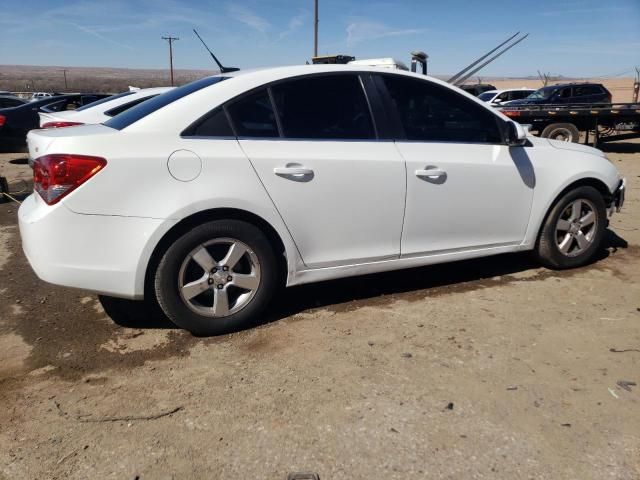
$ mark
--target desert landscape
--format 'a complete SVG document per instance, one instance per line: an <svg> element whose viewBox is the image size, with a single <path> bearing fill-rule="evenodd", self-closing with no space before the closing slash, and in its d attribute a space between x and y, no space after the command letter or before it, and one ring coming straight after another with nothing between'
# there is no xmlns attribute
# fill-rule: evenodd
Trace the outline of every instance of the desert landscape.
<svg viewBox="0 0 640 480"><path fill-rule="evenodd" d="M4 65L0 65L0 90L17 91L78 91L102 93L114 93L126 90L131 86L143 88L169 85L169 74L167 70L159 69L96 68L80 67ZM572 82L589 82L602 83L612 94L614 103L632 102L634 78L630 77L610 78L587 78L553 77L549 84ZM484 77L480 78L483 83L491 83L499 89L524 87L537 89L543 86L542 80L536 78ZM202 77L218 73L216 69L206 70L193 70L175 69L174 73L176 85L181 85ZM436 78L447 79L451 75L435 74ZM472 77L467 83L478 82L478 77ZM67 88L65 86L63 70L66 70Z"/></svg>

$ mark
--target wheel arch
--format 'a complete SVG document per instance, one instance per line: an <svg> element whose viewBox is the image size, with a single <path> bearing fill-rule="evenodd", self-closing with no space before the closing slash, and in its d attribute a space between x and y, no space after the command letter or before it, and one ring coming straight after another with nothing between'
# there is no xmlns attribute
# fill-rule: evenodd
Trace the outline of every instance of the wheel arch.
<svg viewBox="0 0 640 480"><path fill-rule="evenodd" d="M278 273L283 286L287 276L289 265L286 246L280 234L268 221L254 213L236 208L212 208L192 214L184 218L174 225L162 236L153 249L147 263L144 275L144 290L145 296L153 291L153 274L163 254L170 245L185 232L194 227L209 221L228 219L245 221L259 228L267 237L274 250L278 264Z"/></svg>
<svg viewBox="0 0 640 480"><path fill-rule="evenodd" d="M571 181L558 192L554 195L552 200L548 204L541 218L537 223L534 240L536 246L539 241L541 231L545 223L553 208L561 197L571 190L585 186L590 186L599 191L602 195L606 205L608 206L612 200L613 196L605 182L595 177L584 177Z"/></svg>

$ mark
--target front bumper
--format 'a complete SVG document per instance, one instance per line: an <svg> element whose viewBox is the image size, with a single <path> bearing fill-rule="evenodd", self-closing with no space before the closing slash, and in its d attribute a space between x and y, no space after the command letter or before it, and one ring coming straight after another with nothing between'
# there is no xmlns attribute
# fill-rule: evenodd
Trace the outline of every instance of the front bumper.
<svg viewBox="0 0 640 480"><path fill-rule="evenodd" d="M35 192L25 200L19 210L19 225L24 253L38 277L49 283L88 290L103 294L127 298L142 298L144 291L144 276L153 241L150 241L162 226L164 220L147 218L80 214L71 211L62 203L52 206L47 206Z"/></svg>
<svg viewBox="0 0 640 480"><path fill-rule="evenodd" d="M615 212L620 212L623 206L625 201L626 185L626 179L622 178L618 186L614 192L613 191L612 200L608 208L608 215L611 216Z"/></svg>

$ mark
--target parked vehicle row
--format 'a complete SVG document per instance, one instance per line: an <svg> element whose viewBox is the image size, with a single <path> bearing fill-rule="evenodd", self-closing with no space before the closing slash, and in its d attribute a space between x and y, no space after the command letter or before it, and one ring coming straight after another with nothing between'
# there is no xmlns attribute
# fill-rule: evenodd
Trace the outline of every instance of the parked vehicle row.
<svg viewBox="0 0 640 480"><path fill-rule="evenodd" d="M625 182L599 149L528 136L524 128L487 104L437 79L404 71L352 65L311 65L228 73L205 78L154 97L100 124L31 131L28 136L30 156L34 159L35 193L23 202L18 216L25 255L40 278L52 283L92 290L112 298L143 299L158 305L174 323L199 335L217 334L244 327L257 319L281 283L289 286L337 278L516 251L533 251L542 263L552 268L580 267L594 258L604 234L608 215L623 207Z"/></svg>
<svg viewBox="0 0 640 480"><path fill-rule="evenodd" d="M21 105L0 109L0 147L5 148L12 148L19 149L24 148L26 141L26 136L29 131L39 126L39 119L38 114L41 108L46 107L51 111L56 111L60 112L70 109L74 109L108 96L104 94L67 94L54 97L49 97L35 101L19 104Z"/></svg>

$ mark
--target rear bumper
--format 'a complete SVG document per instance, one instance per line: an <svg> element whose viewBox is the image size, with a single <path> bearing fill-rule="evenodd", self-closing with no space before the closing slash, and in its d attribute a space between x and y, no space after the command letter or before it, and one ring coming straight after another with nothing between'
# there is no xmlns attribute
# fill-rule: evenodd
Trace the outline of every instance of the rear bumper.
<svg viewBox="0 0 640 480"><path fill-rule="evenodd" d="M24 253L38 277L49 283L88 290L103 294L127 298L142 298L144 293L144 275L153 244L151 240L158 232L164 222L160 219L78 214L71 211L63 203L52 206L46 205L37 194L33 194L24 201L19 210L19 225Z"/></svg>

